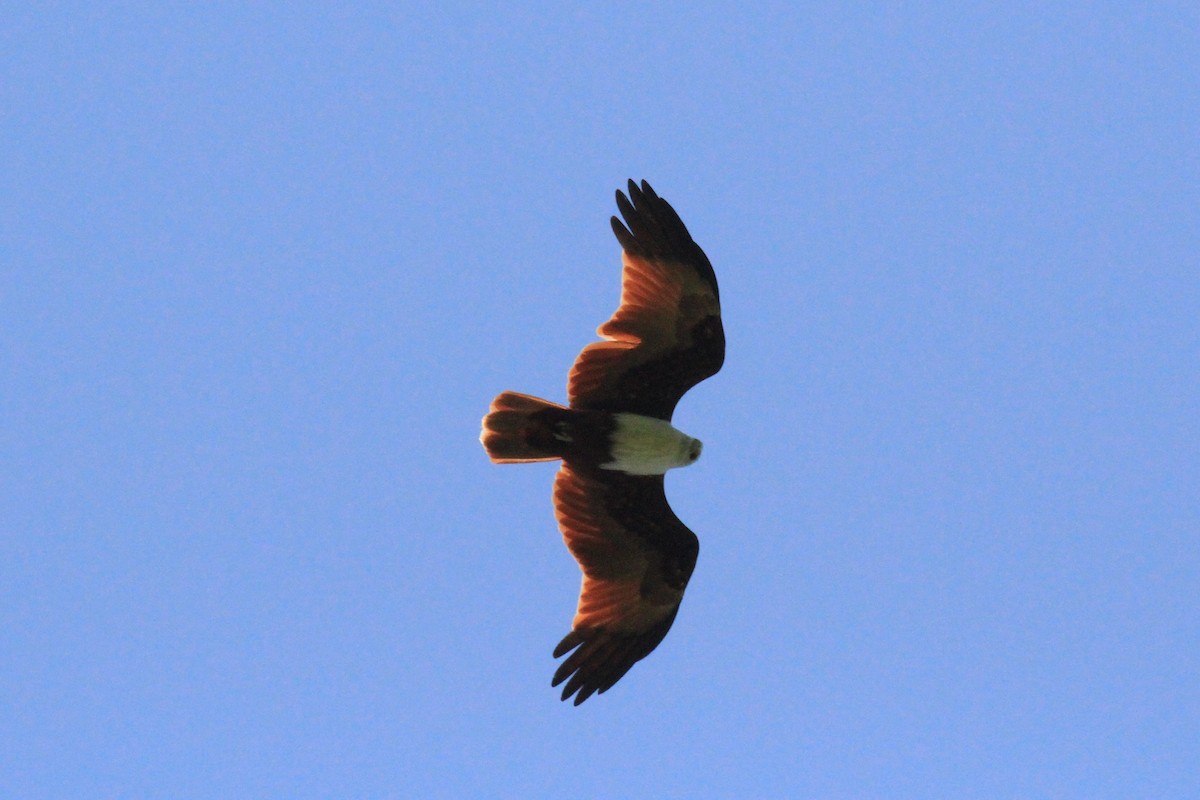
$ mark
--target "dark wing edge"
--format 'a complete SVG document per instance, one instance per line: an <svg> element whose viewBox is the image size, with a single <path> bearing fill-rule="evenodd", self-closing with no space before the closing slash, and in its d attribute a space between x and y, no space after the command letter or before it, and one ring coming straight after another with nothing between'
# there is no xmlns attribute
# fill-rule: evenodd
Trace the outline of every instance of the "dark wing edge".
<svg viewBox="0 0 1200 800"><path fill-rule="evenodd" d="M715 298L719 301L719 290L714 270L707 256L695 241L677 213L669 202L659 197L647 181L643 180L640 187L630 178L628 184L628 198L618 189L615 194L616 202L624 223L614 215L610 221L614 233L625 252L632 256L687 264L710 287Z"/></svg>
<svg viewBox="0 0 1200 800"><path fill-rule="evenodd" d="M677 604L667 617L646 631L634 635L600 629L576 629L567 634L555 648L553 655L555 659L575 650L556 670L551 685L555 687L567 680L560 698L565 701L575 694L573 704L577 706L595 694L602 694L614 685L639 661L651 653L663 640L671 628L679 609Z"/></svg>

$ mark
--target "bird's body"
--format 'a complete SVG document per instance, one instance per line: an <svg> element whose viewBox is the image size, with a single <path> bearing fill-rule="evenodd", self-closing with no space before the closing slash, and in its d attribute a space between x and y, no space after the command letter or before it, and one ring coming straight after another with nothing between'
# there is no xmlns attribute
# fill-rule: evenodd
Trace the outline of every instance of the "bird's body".
<svg viewBox="0 0 1200 800"><path fill-rule="evenodd" d="M628 229L614 216L613 229L625 252L621 306L598 331L604 340L584 347L568 379L569 407L510 391L498 395L484 420L481 441L495 463L563 460L553 486L556 515L565 541L584 573L581 594L572 629L553 652L556 658L574 650L555 672L553 686L566 681L562 699L575 695L575 704L606 690L658 645L671 627L698 554L698 539L671 511L662 486L665 471L692 463L700 456L701 444L669 424L676 403L690 387L717 372L723 362L725 345L716 280L710 264L672 208L643 181L640 188L630 180L629 199L617 192L617 203Z"/></svg>

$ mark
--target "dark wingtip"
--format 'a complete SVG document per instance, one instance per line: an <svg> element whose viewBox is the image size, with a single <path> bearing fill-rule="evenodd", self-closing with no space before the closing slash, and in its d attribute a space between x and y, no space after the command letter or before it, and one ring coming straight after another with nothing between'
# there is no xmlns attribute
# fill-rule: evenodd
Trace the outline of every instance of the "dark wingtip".
<svg viewBox="0 0 1200 800"><path fill-rule="evenodd" d="M635 209L642 213L646 213L649 210L647 197L639 186L631 178L628 182L628 195Z"/></svg>
<svg viewBox="0 0 1200 800"><path fill-rule="evenodd" d="M659 257L690 264L701 278L712 287L714 297L720 298L714 271L702 249L697 245L673 206L655 192L647 180L642 179L640 187L634 180L628 179L627 196L620 189L616 193L616 203L625 224L621 226L618 217L613 217L613 229L624 250L631 255Z"/></svg>
<svg viewBox="0 0 1200 800"><path fill-rule="evenodd" d="M551 686L556 687L562 683L570 675L572 670L566 669L566 663L560 665L553 676ZM565 691L564 693L564 700L565 698Z"/></svg>
<svg viewBox="0 0 1200 800"><path fill-rule="evenodd" d="M625 226L618 217L614 216L610 219L612 229L614 234L623 250L635 256L639 251L637 240L633 235Z"/></svg>
<svg viewBox="0 0 1200 800"><path fill-rule="evenodd" d="M572 630L566 635L560 641L553 651L553 657L557 659L571 650L583 642L584 638L583 634L576 630Z"/></svg>

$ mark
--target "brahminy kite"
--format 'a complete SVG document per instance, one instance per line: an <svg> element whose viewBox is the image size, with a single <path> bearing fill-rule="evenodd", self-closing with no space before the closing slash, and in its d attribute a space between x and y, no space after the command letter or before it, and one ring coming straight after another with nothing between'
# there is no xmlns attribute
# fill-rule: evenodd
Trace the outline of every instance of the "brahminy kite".
<svg viewBox="0 0 1200 800"><path fill-rule="evenodd" d="M725 344L717 283L712 266L671 206L644 181L640 187L630 180L627 197L618 190L615 198L624 223L614 216L610 222L624 253L620 308L597 331L604 340L584 347L568 376L569 407L509 391L497 396L483 422L481 441L493 463L563 460L554 482L553 503L564 541L582 569L582 588L572 628L553 651L555 659L573 651L557 669L551 685L566 682L561 699L573 696L575 705L612 687L633 665L653 651L670 629L696 562L699 546L697 536L674 515L664 493L664 472L696 462L703 445L669 424L678 401L691 387L718 372L724 361Z"/></svg>

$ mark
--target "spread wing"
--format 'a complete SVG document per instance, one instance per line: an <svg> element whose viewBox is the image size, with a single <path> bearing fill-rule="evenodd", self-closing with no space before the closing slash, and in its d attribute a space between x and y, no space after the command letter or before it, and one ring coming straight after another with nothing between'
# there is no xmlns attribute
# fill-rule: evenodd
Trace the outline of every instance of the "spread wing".
<svg viewBox="0 0 1200 800"><path fill-rule="evenodd" d="M611 225L624 251L621 303L614 315L597 330L605 340L585 346L569 374L568 395L573 408L636 413L669 420L678 401L689 388L718 372L723 362L725 346L716 278L708 258L692 238L673 208L643 180L640 189L631 179L628 186L629 200L618 190L616 200L625 224L613 216Z"/></svg>
<svg viewBox="0 0 1200 800"><path fill-rule="evenodd" d="M574 705L610 688L638 661L654 650L672 626L700 548L696 537L671 511L664 493L663 476L631 476L615 472L593 472L565 464L557 474L554 489L556 515L567 546L578 561L583 572L581 593L572 629L553 651L555 659L575 650L557 669L551 685L566 682L561 699L575 695Z"/></svg>

